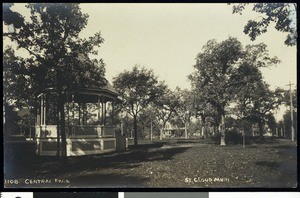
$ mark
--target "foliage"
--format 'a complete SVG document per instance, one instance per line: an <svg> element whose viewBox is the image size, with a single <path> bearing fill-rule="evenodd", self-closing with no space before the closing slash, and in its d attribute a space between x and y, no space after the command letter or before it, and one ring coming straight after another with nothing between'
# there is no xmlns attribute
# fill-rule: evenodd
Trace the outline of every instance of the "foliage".
<svg viewBox="0 0 300 198"><path fill-rule="evenodd" d="M3 5L2 3L3 13L3 20L4 24L8 25L13 24L14 26L14 28L21 28L24 24L24 17L18 13L11 10L11 8L13 5L13 3L4 3Z"/></svg>
<svg viewBox="0 0 300 198"><path fill-rule="evenodd" d="M175 115L177 113L177 109L180 105L178 95L174 92L169 89L164 83L160 83L159 87L158 85L159 93L160 93L156 98L154 102L153 108L153 112L155 116L160 127L160 139L162 139L162 133L167 123L167 122L171 122L171 120Z"/></svg>
<svg viewBox="0 0 300 198"><path fill-rule="evenodd" d="M79 37L79 33L85 28L88 20L88 15L81 12L79 4L75 3L30 3L25 6L30 12L30 20L25 21L20 28L16 29L15 34L9 34L5 35L16 44L17 48L24 50L28 53L27 56L19 57L11 55L15 53L9 48L5 51L5 66L9 77L12 77L6 82L12 82L12 86L6 90L11 90L15 87L19 87L9 96L11 100L20 100L32 102L36 95L50 89L57 94L57 101L60 131L58 130L62 137L62 141L65 141L64 110L65 95L67 91L72 91L78 87L95 86L101 86L107 83L104 77L105 70L103 61L89 58L89 54L98 54L95 48L100 46L103 41L99 32L88 39L83 39ZM10 86L10 83L5 86Z"/></svg>
<svg viewBox="0 0 300 198"><path fill-rule="evenodd" d="M244 29L244 33L248 35L252 41L256 39L256 37L262 34L267 32L270 23L275 23L275 29L279 31L288 33L285 43L286 45L291 46L296 45L297 41L296 18L296 13L297 7L296 3L254 3L252 10L261 14L261 17L254 19L249 20L247 24L245 25ZM237 13L241 15L247 4L246 3L233 4L233 14Z"/></svg>
<svg viewBox="0 0 300 198"><path fill-rule="evenodd" d="M281 121L283 121L281 127L283 127L284 135L285 137L290 138L291 138L292 134L291 129L292 124L291 119L291 111L289 110L287 110L283 116L283 120ZM295 138L296 140L298 135L297 130L297 126L298 128L297 121L298 121L297 118L297 112L294 111L293 114L293 125L295 133Z"/></svg>
<svg viewBox="0 0 300 198"><path fill-rule="evenodd" d="M286 90L288 91L284 91L284 100L283 98L284 102L283 100L284 105L290 107L290 96L291 98L290 90ZM297 87L293 90L292 91L292 100L293 108L296 109L297 109Z"/></svg>
<svg viewBox="0 0 300 198"><path fill-rule="evenodd" d="M122 102L121 106L125 110L134 118L134 127L135 143L137 146L137 122L138 116L144 108L145 108L151 103L161 94L157 88L158 84L157 78L154 74L152 70L148 70L145 68L141 68L135 65L131 71L125 71L121 73L116 77L114 78L113 83L117 91L121 94Z"/></svg>
<svg viewBox="0 0 300 198"><path fill-rule="evenodd" d="M225 107L231 99L232 95L232 91L230 82L234 67L234 63L242 56L242 48L241 43L234 38L230 38L225 41L218 43L214 40L210 40L203 48L203 52L197 55L196 64L194 67L196 71L188 77L192 80L193 89L196 91L201 90L202 96L203 101L210 103L218 112L220 114L225 114L224 109Z"/></svg>
<svg viewBox="0 0 300 198"><path fill-rule="evenodd" d="M216 110L218 116L217 121L218 125L224 125L222 118L224 119L227 109L232 102L236 101L242 112L246 103L252 103L258 98L253 98L252 93L264 93L267 89L260 90L265 87L262 84L262 75L259 68L271 66L280 62L276 57L270 58L265 44L248 45L243 49L242 44L236 39L231 37L224 41L219 43L214 40L210 40L203 48L203 52L198 54L196 61L195 69L196 71L191 75L189 77L192 83L193 90L200 93L201 101L208 103ZM263 100L256 100L256 106L266 106ZM270 112L271 108L267 108L266 112ZM222 137L226 136L224 133Z"/></svg>
<svg viewBox="0 0 300 198"><path fill-rule="evenodd" d="M93 47L99 47L103 40L98 32L95 36L88 39L83 39L79 38L80 31L84 29L87 23L88 16L81 12L78 4L69 4L61 3L57 4L45 3L39 3L35 4L28 4L26 7L31 11L30 21L25 21L24 25L16 31L16 34L7 35L11 40L17 44L18 49L25 49L28 53L28 57L24 58L19 58L17 68L20 72L15 74L22 75L31 85L23 87L27 92L27 94L30 98L34 92L43 92L46 88L60 86L63 91L73 89L79 86L85 86L93 84L100 85L104 85L106 82L104 78L104 65L102 60L90 60L88 57L89 54L97 54Z"/></svg>

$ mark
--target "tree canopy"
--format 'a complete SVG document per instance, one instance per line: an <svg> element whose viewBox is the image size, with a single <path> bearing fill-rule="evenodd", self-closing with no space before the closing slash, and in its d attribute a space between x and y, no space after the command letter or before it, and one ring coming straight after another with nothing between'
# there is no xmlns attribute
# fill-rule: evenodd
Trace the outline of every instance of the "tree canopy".
<svg viewBox="0 0 300 198"><path fill-rule="evenodd" d="M296 17L297 3L254 3L252 10L261 14L261 17L254 19L250 19L247 23L244 28L244 33L248 35L252 41L256 39L256 37L262 34L267 32L270 23L275 23L275 29L279 31L287 33L287 37L284 43L289 46L297 45L297 34ZM233 14L237 13L241 15L248 3L233 4Z"/></svg>
<svg viewBox="0 0 300 198"><path fill-rule="evenodd" d="M2 3L3 13L3 21L6 25L10 25L13 24L14 26L14 28L21 28L24 24L24 20L23 16L18 13L11 10L11 8L13 5L13 3L4 3L3 5Z"/></svg>
<svg viewBox="0 0 300 198"><path fill-rule="evenodd" d="M97 85L103 85L107 83L104 77L105 69L102 59L90 59L88 54L98 54L94 47L99 47L104 40L101 37L100 33L96 33L95 36L85 39L80 38L79 33L86 27L88 16L82 13L78 4L62 3L50 4L52 3L36 3L25 6L30 10L31 15L29 21L25 21L20 28L16 30L16 34L11 34L7 35L11 40L17 44L17 48L27 50L28 56L21 57L14 55L14 50L9 48L4 52L5 58L5 66L14 76L13 80L15 84L20 84L24 92L25 91L28 98L32 98L33 93L41 92L50 87L57 88L58 86L64 91L73 89L77 87L84 87L92 84ZM21 99L20 94L16 93L15 92L14 96ZM25 78L28 84L24 85Z"/></svg>
<svg viewBox="0 0 300 198"><path fill-rule="evenodd" d="M14 50L7 48L4 53L4 68L9 79L5 82L14 82L6 85L7 90L12 90L17 87L9 97L25 101L33 101L36 95L50 89L57 94L56 100L58 108L59 126L58 137L61 133L62 141L65 141L64 110L65 95L67 91L73 90L79 87L84 87L92 85L97 86L101 86L107 83L104 77L105 71L104 64L102 59L90 59L89 54L97 54L97 48L104 41L99 32L87 39L79 37L79 33L85 28L88 20L88 15L82 13L78 3L30 3L25 6L30 12L30 19L25 21L16 29L14 34L10 34L4 35L17 45L17 50L22 49L28 53L22 57L14 55ZM65 153L64 142L63 143L63 156Z"/></svg>
<svg viewBox="0 0 300 198"><path fill-rule="evenodd" d="M254 82L257 80L261 80L261 75L258 68L265 67L278 63L279 61L276 57L272 58L269 57L266 45L262 44L254 45L247 45L244 50L241 43L235 38L228 37L228 39L219 43L214 40L210 40L203 48L203 52L198 54L196 59L195 70L189 77L192 83L192 87L195 92L200 91L202 100L203 101L210 104L218 113L217 121L220 127L221 137L221 145L223 140L225 142L224 124L224 120L226 112L226 107L238 97L241 90L245 90L246 85L250 82Z"/></svg>
<svg viewBox="0 0 300 198"><path fill-rule="evenodd" d="M143 67L134 66L131 71L126 71L122 72L117 76L113 79L113 84L116 89L120 94L122 99L122 106L129 114L133 116L134 120L134 125L135 145L137 145L137 121L139 113L151 103L152 103L159 94L161 94L157 88L159 85L157 78L154 74L152 70L148 70Z"/></svg>

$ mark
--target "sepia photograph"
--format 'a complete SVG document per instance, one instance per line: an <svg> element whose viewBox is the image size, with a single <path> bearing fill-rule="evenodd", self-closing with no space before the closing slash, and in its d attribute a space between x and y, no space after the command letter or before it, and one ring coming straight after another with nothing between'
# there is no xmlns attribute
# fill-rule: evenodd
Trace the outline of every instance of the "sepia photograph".
<svg viewBox="0 0 300 198"><path fill-rule="evenodd" d="M275 3L2 3L3 33L3 180L4 188L57 188L138 189L168 189L271 188L294 189L298 187L297 136L297 3Z"/></svg>

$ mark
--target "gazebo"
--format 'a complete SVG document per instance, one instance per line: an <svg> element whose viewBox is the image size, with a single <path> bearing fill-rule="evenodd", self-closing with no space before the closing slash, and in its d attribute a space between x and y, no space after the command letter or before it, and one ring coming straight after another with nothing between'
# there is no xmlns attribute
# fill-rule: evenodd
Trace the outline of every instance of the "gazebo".
<svg viewBox="0 0 300 198"><path fill-rule="evenodd" d="M67 94L66 95L64 106L65 114L66 147L66 155L69 156L96 154L115 151L125 150L128 146L127 139L117 132L115 132L114 113L114 106L117 99L118 101L118 94L114 88L108 83L106 86L94 88L81 88ZM57 113L57 106L53 101L54 96L52 91L47 91L37 96L37 106L38 104L36 119L36 144L37 142L36 153L39 155L53 156L57 154L57 132L58 128Z"/></svg>

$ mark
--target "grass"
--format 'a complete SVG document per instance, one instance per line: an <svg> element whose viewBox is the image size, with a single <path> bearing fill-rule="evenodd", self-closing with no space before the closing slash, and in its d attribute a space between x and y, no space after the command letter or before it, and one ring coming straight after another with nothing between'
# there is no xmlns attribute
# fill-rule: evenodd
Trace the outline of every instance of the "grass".
<svg viewBox="0 0 300 198"><path fill-rule="evenodd" d="M190 139L192 140L179 140L172 144L169 140L152 142L148 141L140 141L137 147L131 146L128 151L121 153L114 153L97 155L70 157L63 161L58 160L54 157L44 157L32 155L28 150L33 149L28 145L18 146L14 149L15 153L14 158L8 156L5 160L5 187L11 187L39 188L42 187L74 187L79 188L83 187L108 188L114 187L125 188L192 188L241 187L246 188L250 187L277 188L291 188L297 186L297 149L296 144L284 139L268 139L265 144L262 142L248 145L244 148L240 145L233 145L221 146L208 143L202 140ZM44 179L51 183L40 182L37 185L36 180L42 180ZM16 179L17 185L10 181Z"/></svg>

